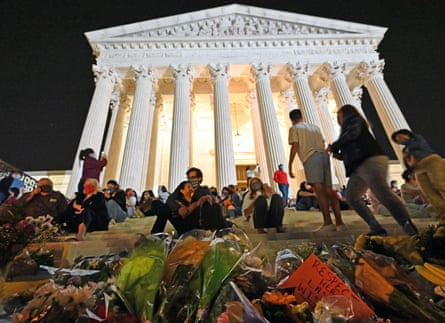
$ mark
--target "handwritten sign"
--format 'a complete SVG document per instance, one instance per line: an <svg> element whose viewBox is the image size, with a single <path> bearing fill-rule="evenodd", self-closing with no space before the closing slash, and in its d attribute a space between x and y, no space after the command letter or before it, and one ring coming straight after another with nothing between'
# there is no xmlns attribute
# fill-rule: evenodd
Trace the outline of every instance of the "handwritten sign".
<svg viewBox="0 0 445 323"><path fill-rule="evenodd" d="M313 253L285 282L278 287L282 289L294 288L294 294L298 302L308 302L313 310L317 302L326 296L344 296L350 298L355 303L354 310L357 314L363 315L362 317L374 316L374 311L353 292L335 273Z"/></svg>

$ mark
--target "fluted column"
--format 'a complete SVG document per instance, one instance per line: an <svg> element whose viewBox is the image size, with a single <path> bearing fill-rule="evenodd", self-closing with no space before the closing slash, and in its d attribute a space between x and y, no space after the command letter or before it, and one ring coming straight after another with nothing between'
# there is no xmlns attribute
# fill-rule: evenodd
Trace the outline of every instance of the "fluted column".
<svg viewBox="0 0 445 323"><path fill-rule="evenodd" d="M131 101L128 96L124 96L121 100L118 110L114 129L113 130L112 139L108 153L108 162L104 172L104 182L113 179L118 180L120 175L121 168L128 126L129 117L131 112Z"/></svg>
<svg viewBox="0 0 445 323"><path fill-rule="evenodd" d="M79 143L75 156L70 180L66 192L67 196L71 197L77 189L77 184L81 175L81 164L78 157L81 150L87 148L92 148L99 153L104 133L110 101L114 85L117 80L117 76L113 68L106 66L101 66L93 65L93 71L95 75L96 86Z"/></svg>
<svg viewBox="0 0 445 323"><path fill-rule="evenodd" d="M190 95L191 73L189 66L177 65L179 66L172 66L172 70L175 78L175 92L173 112L170 163L168 189L173 190L185 177L185 173L190 165L190 154L189 150L190 142Z"/></svg>
<svg viewBox="0 0 445 323"><path fill-rule="evenodd" d="M152 137L155 119L154 121L154 117L156 108L156 92L154 88L151 94L149 104L149 115L146 136L146 140L145 149L143 157L143 165L141 177L143 181L144 185L143 190L153 187L147 185L148 174L150 170L149 167L150 158L153 151L152 146L153 140L152 142Z"/></svg>
<svg viewBox="0 0 445 323"><path fill-rule="evenodd" d="M289 116L290 111L298 108L296 101L294 90L291 86L290 88L282 91L280 97L283 107L283 112L286 122L287 126L285 136L284 138L288 138L289 133L289 129L291 126L291 122ZM301 182L305 180L305 176L303 164L299 158L295 158L293 166L293 170L294 178L290 181L289 196L293 196L294 192L298 192L298 186ZM290 156L290 146L287 141L285 144L285 152L286 156ZM283 164L288 173L288 162L284 163Z"/></svg>
<svg viewBox="0 0 445 323"><path fill-rule="evenodd" d="M103 150L108 153L110 149L114 130L116 122L119 107L120 103L120 93L118 92L114 92L111 97L110 102L109 108L111 113L111 116L109 124L106 138Z"/></svg>
<svg viewBox="0 0 445 323"><path fill-rule="evenodd" d="M294 90L297 101L297 105L301 108L303 116L305 122L316 125L321 129L321 124L320 119L317 113L317 109L314 101L308 81L307 66L298 62L294 64L288 64L288 68L292 78L294 81Z"/></svg>
<svg viewBox="0 0 445 323"><path fill-rule="evenodd" d="M398 158L401 162L403 161L402 154L399 146L390 139L393 132L400 129L410 129L410 128L397 103L383 78L384 60L377 60L379 61L362 62L359 67L362 72L360 75L364 76L364 83L367 88L372 101L381 120L383 127Z"/></svg>
<svg viewBox="0 0 445 323"><path fill-rule="evenodd" d="M334 142L338 137L338 133L334 127L334 126L331 114L329 110L328 101L329 88L322 88L315 93L315 100L318 106L318 110L322 126L327 142L330 143ZM334 168L335 174L340 185L346 185L346 177L343 162L337 159L332 159L332 163Z"/></svg>
<svg viewBox="0 0 445 323"><path fill-rule="evenodd" d="M267 161L265 149L264 135L262 130L260 117L259 112L256 90L248 92L247 100L250 104L250 109L252 121L253 135L254 141L255 153L256 161L260 167L259 176L263 182L273 183L273 177L272 180L269 176L268 166Z"/></svg>
<svg viewBox="0 0 445 323"><path fill-rule="evenodd" d="M270 66L260 63L258 64L253 64L251 70L255 78L255 80L259 106L260 118L262 126L269 174L269 178L273 178L274 171L280 163L286 164L286 160L282 140L279 131L279 126L276 115L270 82Z"/></svg>
<svg viewBox="0 0 445 323"><path fill-rule="evenodd" d="M214 119L215 131L214 135L215 141L216 171L216 185L219 192L224 186L237 183L232 130L229 101L228 82L228 65L218 65L209 65L209 72L213 79L214 99Z"/></svg>
<svg viewBox="0 0 445 323"><path fill-rule="evenodd" d="M347 84L346 79L344 73L344 64L340 64L336 62L326 63L324 66L325 70L330 77L331 83L332 92L338 108L346 104L356 105L356 101L355 101Z"/></svg>
<svg viewBox="0 0 445 323"><path fill-rule="evenodd" d="M162 97L157 97L156 105L153 118L153 125L151 131L151 137L149 159L148 165L147 184L147 188L152 188L153 190L158 183L157 169L158 169L156 162L158 160L157 156L158 146L158 142L159 122L160 112L163 108Z"/></svg>
<svg viewBox="0 0 445 323"><path fill-rule="evenodd" d="M145 146L150 142L146 140L147 127L151 121L149 119L153 117L150 111L150 98L152 90L154 78L153 72L151 68L146 66L133 66L136 82L136 87L133 105L130 117L130 121L127 136L121 170L120 179L120 184L123 189L130 187L139 192L145 188L145 178L143 170Z"/></svg>
<svg viewBox="0 0 445 323"><path fill-rule="evenodd" d="M120 102L120 93L118 92L114 92L110 100L110 111L111 115L110 120L107 131L107 134L103 150L109 155L110 151L112 140L113 135L116 123ZM102 172L100 178L100 183L103 183L103 180L105 176L105 172Z"/></svg>

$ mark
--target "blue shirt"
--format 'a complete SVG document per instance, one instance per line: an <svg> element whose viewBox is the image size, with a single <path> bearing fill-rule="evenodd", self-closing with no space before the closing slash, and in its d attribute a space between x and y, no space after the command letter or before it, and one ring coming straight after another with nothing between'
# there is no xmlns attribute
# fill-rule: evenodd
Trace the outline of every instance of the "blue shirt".
<svg viewBox="0 0 445 323"><path fill-rule="evenodd" d="M413 137L401 143L407 148L409 153L418 161L422 160L422 159L431 154L436 153L436 152L430 145L423 136L419 135L413 135Z"/></svg>

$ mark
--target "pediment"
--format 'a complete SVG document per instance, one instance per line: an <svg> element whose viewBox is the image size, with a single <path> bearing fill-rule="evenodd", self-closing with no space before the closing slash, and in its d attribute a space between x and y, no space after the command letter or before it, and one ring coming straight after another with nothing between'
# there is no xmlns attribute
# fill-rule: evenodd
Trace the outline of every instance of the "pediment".
<svg viewBox="0 0 445 323"><path fill-rule="evenodd" d="M365 35L382 39L386 28L360 24L337 20L304 15L282 11L242 5L233 4L225 6L183 14L98 30L85 33L90 43L109 41L148 41L165 40L222 38L220 39L261 38L293 38L313 36L318 37L338 35Z"/></svg>

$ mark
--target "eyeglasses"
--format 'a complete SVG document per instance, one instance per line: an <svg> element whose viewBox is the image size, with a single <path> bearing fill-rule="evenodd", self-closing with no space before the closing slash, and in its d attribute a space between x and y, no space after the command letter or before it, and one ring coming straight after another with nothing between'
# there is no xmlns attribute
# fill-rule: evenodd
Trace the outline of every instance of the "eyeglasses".
<svg viewBox="0 0 445 323"><path fill-rule="evenodd" d="M188 176L188 179L199 179L200 177L195 175L192 175Z"/></svg>

